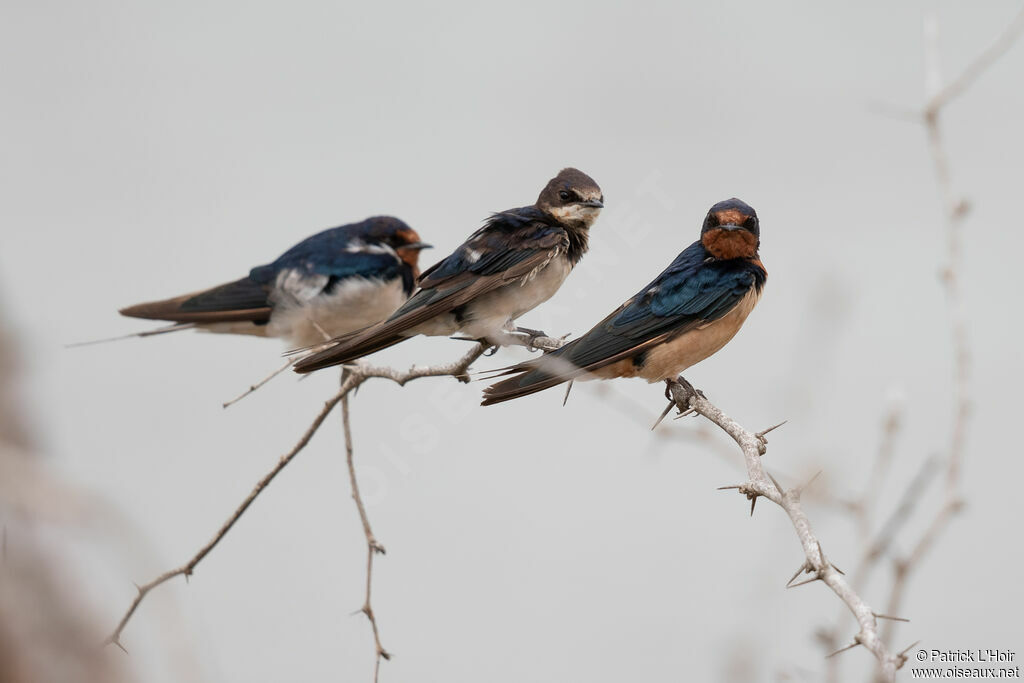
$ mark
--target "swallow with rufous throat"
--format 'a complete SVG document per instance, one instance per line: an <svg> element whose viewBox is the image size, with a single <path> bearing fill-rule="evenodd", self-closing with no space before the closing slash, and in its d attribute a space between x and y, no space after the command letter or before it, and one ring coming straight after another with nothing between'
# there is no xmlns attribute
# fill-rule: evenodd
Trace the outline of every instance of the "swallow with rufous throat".
<svg viewBox="0 0 1024 683"><path fill-rule="evenodd" d="M760 297L768 274L759 258L759 220L753 208L736 198L714 204L704 220L699 240L687 247L659 276L580 338L542 356L500 371L500 375L514 375L485 389L483 405L489 405L525 396L576 379L638 377L653 382L669 380L723 348L739 330Z"/></svg>

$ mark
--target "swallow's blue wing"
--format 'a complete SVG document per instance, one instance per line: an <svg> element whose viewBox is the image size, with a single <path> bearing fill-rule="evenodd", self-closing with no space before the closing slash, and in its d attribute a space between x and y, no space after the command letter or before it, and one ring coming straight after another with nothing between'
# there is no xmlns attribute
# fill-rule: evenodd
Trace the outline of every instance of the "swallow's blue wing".
<svg viewBox="0 0 1024 683"><path fill-rule="evenodd" d="M186 322L215 322L245 320L260 323L268 321L274 304L283 302L306 301L331 290L339 283L351 277L390 279L403 277L407 292L412 290L412 272L405 268L395 252L377 241L364 239L372 227L379 229L379 221L401 221L388 217L377 217L361 222L328 229L303 240L269 264L253 268L247 277L199 292L161 301L149 302L123 309L122 313L129 316Z"/></svg>
<svg viewBox="0 0 1024 683"><path fill-rule="evenodd" d="M527 274L550 258L557 249L564 247L567 239L564 229L546 222L542 213L532 206L496 214L479 230L472 235L450 255L424 272L419 281L419 290L391 316L392 321L416 311L418 321L426 320L441 312L463 305L476 296Z"/></svg>
<svg viewBox="0 0 1024 683"><path fill-rule="evenodd" d="M751 263L740 261L706 261L707 255L700 242L696 242L681 253L669 267L646 287L579 339L550 354L562 358L583 369L594 370L640 352L652 345L671 339L697 326L724 317L753 287L760 287L764 280L763 270Z"/></svg>
<svg viewBox="0 0 1024 683"><path fill-rule="evenodd" d="M330 292L334 287L350 278L376 279L389 281L400 277L408 281L404 283L407 291L412 289L412 275L392 249L379 243L369 243L362 240L355 229L363 224L353 224L330 229L312 236L294 246L272 263L254 268L250 272L249 279L268 290L270 303L308 301L324 293Z"/></svg>
<svg viewBox="0 0 1024 683"><path fill-rule="evenodd" d="M403 339L403 333L438 315L458 310L480 296L512 282L520 281L569 246L569 239L564 229L550 223L539 210L529 207L497 214L450 255L423 273L419 282L419 289L388 320L358 332L339 338L334 346L303 359L294 365L297 371L306 372L349 361L388 347Z"/></svg>

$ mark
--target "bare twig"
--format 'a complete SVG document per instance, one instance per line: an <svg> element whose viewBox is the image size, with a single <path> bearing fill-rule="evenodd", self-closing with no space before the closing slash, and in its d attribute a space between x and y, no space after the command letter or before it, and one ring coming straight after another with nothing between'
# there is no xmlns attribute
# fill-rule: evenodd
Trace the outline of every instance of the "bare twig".
<svg viewBox="0 0 1024 683"><path fill-rule="evenodd" d="M245 398L259 389L277 376L291 367L294 361L292 359L288 359L285 364L251 386L245 391L234 398L222 404L222 407L226 409Z"/></svg>
<svg viewBox="0 0 1024 683"><path fill-rule="evenodd" d="M456 361L445 364L402 371L386 367L379 367L361 364L350 368L340 389L324 406L299 440L255 486L249 494L228 518L209 542L205 545L183 565L162 574L147 583L137 586L138 592L123 617L105 642L123 648L121 636L127 624L145 597L151 590L177 576L190 577L196 567L224 537L260 494L271 482L307 445L334 407L352 391L371 378L388 379L402 386L415 379L434 376L452 376L463 383L468 381L468 367L483 354L487 347L483 344L478 344Z"/></svg>
<svg viewBox="0 0 1024 683"><path fill-rule="evenodd" d="M762 467L761 457L766 451L766 440L763 436L743 428L680 378L668 383L669 391L679 411L694 410L721 428L740 446L746 463L748 480L734 487L754 502L759 497L764 497L782 507L791 520L804 552L805 561L793 579L803 572L813 575L812 581L820 580L833 591L854 615L860 628L854 639L854 645L862 645L874 655L886 679L890 681L894 679L896 670L904 663L905 657L892 654L879 636L875 613L854 590L840 572L825 556L800 503L800 495L803 487L786 490L771 478Z"/></svg>
<svg viewBox="0 0 1024 683"><path fill-rule="evenodd" d="M357 507L367 543L367 566L364 604L361 609L368 619L371 625L375 643L376 657L374 671L374 682L378 682L381 662L381 659L390 660L390 655L382 646L378 625L371 602L374 557L377 553L385 554L385 549L377 540L372 530L361 495L355 470L353 442L350 421L349 402L347 392L341 400L342 420L345 441L346 457L353 499ZM346 372L342 371L342 386L344 386Z"/></svg>
<svg viewBox="0 0 1024 683"><path fill-rule="evenodd" d="M309 442L334 407L356 384L354 379L349 385L344 387L327 402L295 446L279 459L278 463L265 475L257 483L253 489L220 528L211 540L183 565L164 573L147 583L137 586L138 592L128 609L106 642L124 648L120 641L121 634L130 619L142 601L151 590L173 578L180 575L190 577L195 568L224 537L259 495Z"/></svg>

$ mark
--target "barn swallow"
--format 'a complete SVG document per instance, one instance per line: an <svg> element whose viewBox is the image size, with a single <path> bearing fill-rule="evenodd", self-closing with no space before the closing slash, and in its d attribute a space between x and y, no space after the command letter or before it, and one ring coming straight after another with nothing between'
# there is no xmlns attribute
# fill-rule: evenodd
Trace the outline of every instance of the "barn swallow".
<svg viewBox="0 0 1024 683"><path fill-rule="evenodd" d="M534 205L497 212L450 255L424 272L417 291L384 322L334 340L329 347L297 361L294 371L304 373L349 362L419 334L434 336L459 334L500 344L516 318L552 297L588 249L588 232L603 207L603 192L594 180L575 168L566 168L547 183Z"/></svg>
<svg viewBox="0 0 1024 683"><path fill-rule="evenodd" d="M418 260L420 250L430 247L404 222L394 217L380 216L322 231L298 243L271 263L253 268L247 277L205 290L164 300L139 304L119 310L124 316L170 321L177 324L155 331L194 328L204 331L284 338L292 346L314 344L383 320L408 299L419 273Z"/></svg>
<svg viewBox="0 0 1024 683"><path fill-rule="evenodd" d="M700 239L685 249L657 278L580 338L544 356L505 369L500 375L515 375L485 389L483 405L489 405L531 394L574 379L640 377L651 383L671 379L718 351L736 334L759 299L768 274L759 258L759 220L753 208L735 197L712 206L703 223Z"/></svg>

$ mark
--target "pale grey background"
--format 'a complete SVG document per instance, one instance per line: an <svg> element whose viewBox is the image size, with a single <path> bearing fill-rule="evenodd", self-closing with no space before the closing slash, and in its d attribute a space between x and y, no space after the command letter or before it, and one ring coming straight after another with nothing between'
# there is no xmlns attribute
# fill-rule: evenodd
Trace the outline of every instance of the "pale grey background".
<svg viewBox="0 0 1024 683"><path fill-rule="evenodd" d="M699 221L712 202L738 195L759 210L769 282L761 305L727 349L688 374L715 402L750 428L790 420L772 439L767 465L792 481L822 466L826 485L844 496L857 493L874 453L887 393L906 396L907 422L885 498L890 505L923 458L945 447L951 413L949 328L937 271L944 258L945 236L922 128L873 112L873 101L915 107L923 98L922 2L528 3L126 3L4 2L0 33L2 106L0 297L22 340L33 415L53 468L118 511L86 517L71 536L92 581L82 589L112 627L140 582L187 558L300 434L338 380L328 371L301 383L285 377L226 412L219 405L278 364L278 342L184 334L67 351L64 343L146 328L116 315L116 307L231 280L316 230L381 212L401 216L437 246L428 263L454 248L490 211L526 204L561 166L577 165L601 183L609 206L593 230L593 249L554 300L521 322L556 333L581 332L645 283L696 237ZM825 663L812 631L840 614L840 604L821 584L788 592L781 588L802 558L784 515L767 505L750 521L741 498L714 490L743 477L738 452L730 462L699 442L653 437L644 426L662 408L661 387L621 381L612 399L580 384L564 410L557 391L487 410L474 408L481 387L439 378L399 388L380 382L364 386L355 402L356 444L375 530L390 552L377 565L375 605L388 649L383 681L644 681L818 679ZM1024 45L1018 45L947 112L946 122L955 182L977 205L969 220L965 285L975 364L966 484L969 506L934 550L909 593L899 642L942 648L995 647L1024 651L1018 497L1022 466L1017 427L1023 369L1019 304ZM124 633L133 666L145 681L368 681L373 664L369 627L359 615L365 557L362 533L348 491L339 427L333 419L184 586L180 581L151 596ZM1007 24L1019 2L939 3L943 68L955 74ZM857 561L852 525L830 507L807 507L831 558L845 570ZM375 358L399 366L452 359L465 345L421 338ZM843 655L845 669L863 679L870 656L859 650ZM864 596L881 608L889 585L884 570ZM477 365L494 368L524 354L514 349ZM673 422L671 432L693 432L697 421Z"/></svg>

